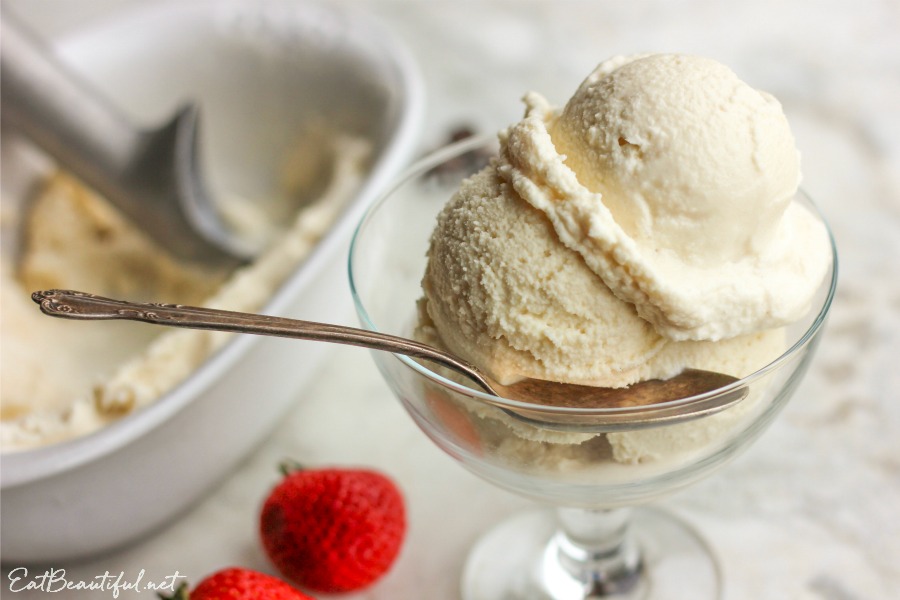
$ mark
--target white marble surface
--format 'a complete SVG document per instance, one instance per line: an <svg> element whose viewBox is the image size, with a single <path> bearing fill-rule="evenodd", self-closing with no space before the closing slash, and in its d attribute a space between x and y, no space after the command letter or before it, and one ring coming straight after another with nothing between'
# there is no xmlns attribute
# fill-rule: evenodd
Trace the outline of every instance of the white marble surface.
<svg viewBox="0 0 900 600"><path fill-rule="evenodd" d="M900 5L896 2L872 0L718 2L710 0L679 2L343 1L374 13L412 48L424 72L428 97L422 150L441 144L451 126L465 122L482 131L494 130L520 117L520 96L532 88L561 103L598 61L614 54L641 51L685 51L708 55L731 65L747 82L776 94L783 102L803 155L805 186L832 222L841 255L840 291L817 359L799 391L780 418L755 446L723 471L663 503L698 528L717 553L724 571L726 600L760 599L861 600L896 598L900 585L900 263ZM396 477L408 498L411 522L405 549L392 572L374 588L347 599L449 599L458 597L458 577L467 549L493 522L528 503L475 478L437 450L414 426L384 386L366 351L341 347L327 350L331 359L278 430L226 482L164 530L128 549L66 568L69 578L87 580L106 571L159 579L177 570L194 580L225 565L238 564L270 571L255 535L256 512L268 488L276 481L275 462L288 455L306 463L367 464L384 470ZM87 3L33 0L18 2L50 31L59 31L123 2L108 0ZM41 592L9 594L5 570L0 595L21 599L45 597ZM69 592L71 598L110 598L110 593Z"/></svg>

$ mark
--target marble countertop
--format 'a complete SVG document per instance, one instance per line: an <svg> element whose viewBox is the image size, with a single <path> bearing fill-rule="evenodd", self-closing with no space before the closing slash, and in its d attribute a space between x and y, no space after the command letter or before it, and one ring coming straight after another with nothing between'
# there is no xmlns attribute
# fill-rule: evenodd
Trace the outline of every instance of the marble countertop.
<svg viewBox="0 0 900 600"><path fill-rule="evenodd" d="M832 222L841 258L839 290L817 359L791 403L755 446L722 471L661 503L699 529L719 558L726 583L725 600L768 599L868 600L894 598L900 588L900 283L900 17L900 3L871 0L814 2L801 0L646 2L382 1L344 0L343 4L371 12L410 46L423 71L427 96L421 151L440 145L456 125L489 132L520 118L524 92L534 89L561 104L598 61L615 54L643 51L681 51L708 55L729 65L745 80L776 95L784 105L803 156L804 186ZM161 578L177 570L193 580L232 563L271 571L256 539L255 522L258 506L277 478L275 463L288 455L310 464L366 464L386 471L398 480L408 499L410 531L398 564L376 587L346 599L456 599L459 575L467 550L493 523L529 503L477 479L439 451L414 425L388 391L367 352L351 348L330 348L328 362L275 433L218 488L161 532L120 552L66 567L69 578L87 580L105 571ZM48 10L60 2L34 0L28 7L52 31L71 26L71 21ZM84 3L86 13L98 14L118 3L109 0ZM71 598L109 598L109 593L69 592ZM40 598L42 592L21 592L9 597Z"/></svg>

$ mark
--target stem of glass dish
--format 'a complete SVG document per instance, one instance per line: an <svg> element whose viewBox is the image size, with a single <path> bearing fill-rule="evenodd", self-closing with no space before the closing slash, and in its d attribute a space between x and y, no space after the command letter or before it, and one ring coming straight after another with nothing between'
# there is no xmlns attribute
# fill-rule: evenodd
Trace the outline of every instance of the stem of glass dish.
<svg viewBox="0 0 900 600"><path fill-rule="evenodd" d="M545 550L541 563L540 583L546 593L555 600L616 598L632 600L645 597L648 588L641 554L630 532L631 508L604 510L573 508L558 508L557 512L558 530Z"/></svg>

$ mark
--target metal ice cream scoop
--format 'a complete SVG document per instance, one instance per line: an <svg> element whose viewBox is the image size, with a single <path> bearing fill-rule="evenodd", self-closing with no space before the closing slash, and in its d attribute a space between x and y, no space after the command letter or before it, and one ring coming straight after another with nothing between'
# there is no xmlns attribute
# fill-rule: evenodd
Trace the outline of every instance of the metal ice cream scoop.
<svg viewBox="0 0 900 600"><path fill-rule="evenodd" d="M140 130L84 81L62 64L40 40L5 11L0 26L0 89L3 124L19 130L71 172L114 204L144 231L180 258L214 264L238 263L252 257L252 250L222 219L203 179L198 148L199 110L195 104L184 105L162 128Z"/></svg>
<svg viewBox="0 0 900 600"><path fill-rule="evenodd" d="M649 380L623 388L608 388L560 383L534 379L526 379L511 385L501 385L473 365L446 351L409 339L363 329L263 315L180 305L126 302L70 290L35 291L31 296L45 314L71 319L92 320L129 320L182 328L203 329L293 338L353 345L399 354L434 362L465 376L488 394L533 406L501 406L511 416L536 425L566 430L601 426L607 430L636 428L688 420L717 412L741 400L747 393L746 388L727 388L738 379L722 373L691 369L667 380ZM721 388L726 391L680 404L669 405L669 401L700 396ZM585 412L566 409L614 408L618 410L605 413L585 416ZM555 412L547 407L563 409Z"/></svg>

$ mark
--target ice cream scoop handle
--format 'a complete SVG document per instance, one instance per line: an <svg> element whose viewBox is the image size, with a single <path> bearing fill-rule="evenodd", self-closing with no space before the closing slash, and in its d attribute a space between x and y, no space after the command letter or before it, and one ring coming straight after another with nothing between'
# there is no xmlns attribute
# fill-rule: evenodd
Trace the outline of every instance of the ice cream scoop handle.
<svg viewBox="0 0 900 600"><path fill-rule="evenodd" d="M100 97L88 83L77 77L56 58L53 53L11 15L4 13L0 26L0 79L4 120L22 130L33 140L83 178L90 181L115 179L123 173L141 141L140 132L122 115Z"/></svg>
<svg viewBox="0 0 900 600"><path fill-rule="evenodd" d="M495 394L487 380L471 365L454 356L433 347L409 339L351 327L264 315L172 304L138 303L112 299L73 290L48 290L33 292L32 298L45 314L71 319L88 320L129 320L182 328L201 329L292 338L352 345L433 361L468 377L488 393Z"/></svg>

